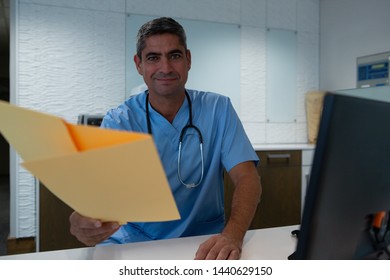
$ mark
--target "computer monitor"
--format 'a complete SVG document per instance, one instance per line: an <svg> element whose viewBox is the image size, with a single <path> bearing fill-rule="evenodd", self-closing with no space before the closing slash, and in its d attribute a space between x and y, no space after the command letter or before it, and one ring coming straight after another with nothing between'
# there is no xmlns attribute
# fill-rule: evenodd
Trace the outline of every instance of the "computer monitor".
<svg viewBox="0 0 390 280"><path fill-rule="evenodd" d="M304 210L300 229L296 251L290 259L365 259L386 257L386 248L388 244L384 246L384 242L388 242L385 228L377 236L384 239L381 244L375 242L372 237L371 226L373 215L382 211L388 212L390 208L390 90L375 96L360 91L356 94L347 94L327 93L324 98L323 108L310 178L305 200Z"/></svg>

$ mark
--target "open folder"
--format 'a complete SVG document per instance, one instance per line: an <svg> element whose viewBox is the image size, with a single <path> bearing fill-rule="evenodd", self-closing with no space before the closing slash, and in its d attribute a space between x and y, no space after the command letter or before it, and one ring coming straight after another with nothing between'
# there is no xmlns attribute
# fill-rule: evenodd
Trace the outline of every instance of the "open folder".
<svg viewBox="0 0 390 280"><path fill-rule="evenodd" d="M143 222L164 221L180 219L180 215L178 211L156 149L151 136L147 134L126 132L81 125L73 125L58 117L22 108L0 101L0 130L3 135L23 159L22 165L41 181L50 191L76 211L85 216L99 219L103 221L114 221L124 224L128 222Z"/></svg>

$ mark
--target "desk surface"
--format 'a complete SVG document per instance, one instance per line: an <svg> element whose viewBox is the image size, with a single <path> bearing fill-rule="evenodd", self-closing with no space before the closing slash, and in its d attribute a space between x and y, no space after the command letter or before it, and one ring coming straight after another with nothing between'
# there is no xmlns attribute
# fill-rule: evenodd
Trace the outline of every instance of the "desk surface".
<svg viewBox="0 0 390 280"><path fill-rule="evenodd" d="M143 242L132 243L119 245L102 246L74 249L15 255L0 257L0 259L43 260L55 259L56 260L156 260L173 260L177 259L184 260L192 260L200 244L210 236L195 236L182 238ZM259 260L263 259L270 260L286 260L289 255L294 252L296 245L296 238L291 235L291 231L298 228L300 226L288 226L282 227L254 230L248 231L245 237L241 259L246 260Z"/></svg>

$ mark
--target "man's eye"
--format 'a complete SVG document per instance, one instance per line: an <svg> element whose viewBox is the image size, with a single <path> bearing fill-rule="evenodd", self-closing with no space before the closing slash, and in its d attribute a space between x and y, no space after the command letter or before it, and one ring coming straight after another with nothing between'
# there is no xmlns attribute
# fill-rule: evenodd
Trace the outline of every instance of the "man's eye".
<svg viewBox="0 0 390 280"><path fill-rule="evenodd" d="M170 55L170 59L173 60L179 59L183 56L179 53L175 53Z"/></svg>
<svg viewBox="0 0 390 280"><path fill-rule="evenodd" d="M153 62L157 62L159 58L158 56L148 56L147 59L147 61L152 63Z"/></svg>

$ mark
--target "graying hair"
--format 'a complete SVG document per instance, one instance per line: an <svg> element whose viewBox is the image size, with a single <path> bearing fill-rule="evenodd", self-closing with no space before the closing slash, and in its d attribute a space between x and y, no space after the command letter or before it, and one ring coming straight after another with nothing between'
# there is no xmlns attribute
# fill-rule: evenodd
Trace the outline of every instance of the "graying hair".
<svg viewBox="0 0 390 280"><path fill-rule="evenodd" d="M142 51L145 47L146 44L145 41L147 38L153 35L159 35L169 33L178 36L180 44L187 50L186 35L184 29L178 22L171 18L167 17L162 17L151 20L142 25L138 32L137 37L137 41L136 46L137 56L142 60Z"/></svg>

